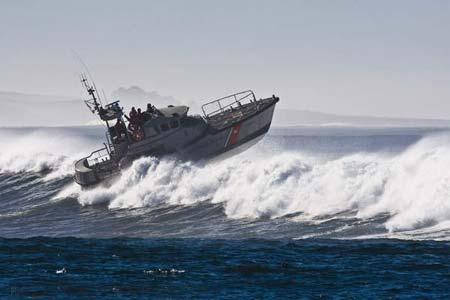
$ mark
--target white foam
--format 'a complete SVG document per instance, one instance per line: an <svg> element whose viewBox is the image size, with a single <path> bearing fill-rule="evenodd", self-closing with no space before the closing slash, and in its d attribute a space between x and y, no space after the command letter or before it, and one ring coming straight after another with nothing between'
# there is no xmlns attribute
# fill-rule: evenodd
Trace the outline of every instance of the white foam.
<svg viewBox="0 0 450 300"><path fill-rule="evenodd" d="M131 208L163 204L178 204L187 205L202 201L210 201L214 203L223 203L225 212L229 218L245 218L276 217L302 212L302 219L311 219L353 210L358 218L367 219L379 214L390 215L384 226L391 232L416 229L450 221L450 135L439 135L425 138L402 153L395 156L361 153L321 162L311 160L300 153L285 153L275 156L252 156L252 152L213 164L198 164L167 159L143 158L136 161L111 188L102 187L79 193L79 202L83 205L105 202L112 208Z"/></svg>
<svg viewBox="0 0 450 300"><path fill-rule="evenodd" d="M66 186L61 190L54 196L52 197L51 201L56 202L69 198L75 198L79 196L81 192L81 187L77 184L74 182Z"/></svg>
<svg viewBox="0 0 450 300"><path fill-rule="evenodd" d="M384 212L390 213L392 217L387 221L386 226L390 231L409 230L450 220L450 135L438 135L424 139L391 161L389 168L389 173L385 180L386 182L383 192L376 202L360 211L359 216L364 218Z"/></svg>
<svg viewBox="0 0 450 300"><path fill-rule="evenodd" d="M336 159L321 160L316 157L306 156L299 152L284 152L281 148L274 152L259 151L257 147L233 158L210 164L183 162L168 158L160 160L153 158L143 158L135 161L111 187L99 187L85 192L74 184L61 191L54 199L76 196L82 206L106 202L111 209L122 208L132 208L164 204L175 205L189 205L202 201L209 201L223 204L226 215L230 218L254 218L267 217L274 218L302 212L300 220L314 220L344 212L354 212L353 216L366 220L380 214L387 214L386 229L391 233L403 231L416 231L425 228L437 228L441 231L447 230L450 226L450 134L440 134L426 137L400 154L390 155L360 153L349 155ZM73 162L95 146L99 142L68 134L64 131L42 129L19 134L0 133L3 143L3 150L0 157L0 172L42 171L52 169L45 179L64 177L73 173Z"/></svg>
<svg viewBox="0 0 450 300"><path fill-rule="evenodd" d="M178 270L174 268L166 269L156 268L158 269L148 270L144 270L144 274L148 274L165 275L182 274L185 273L185 270Z"/></svg>
<svg viewBox="0 0 450 300"><path fill-rule="evenodd" d="M2 141L2 152L0 158L0 173L39 172L51 170L45 177L46 180L61 178L73 174L73 165L74 161L90 151L93 146L93 142L86 138L81 137L63 129L43 129L25 130L18 130L12 133L9 131L0 130L0 138Z"/></svg>

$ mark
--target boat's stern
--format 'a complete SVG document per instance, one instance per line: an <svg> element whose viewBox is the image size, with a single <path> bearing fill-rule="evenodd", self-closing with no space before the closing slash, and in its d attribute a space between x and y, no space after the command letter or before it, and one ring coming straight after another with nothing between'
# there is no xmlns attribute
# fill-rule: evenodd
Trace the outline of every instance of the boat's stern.
<svg viewBox="0 0 450 300"><path fill-rule="evenodd" d="M255 144L267 133L270 127L272 120L276 103L279 102L279 98L273 95L272 97L257 100L252 91L246 91L213 101L202 106L204 117L208 125L209 129L204 136L184 149L184 155L190 159L200 159L214 157L225 153L233 155L243 151Z"/></svg>
<svg viewBox="0 0 450 300"><path fill-rule="evenodd" d="M84 187L89 186L95 185L101 182L107 178L109 178L120 172L118 166L111 156L107 148L106 147L95 151L88 156L79 160L75 163L75 173L74 178L75 182Z"/></svg>
<svg viewBox="0 0 450 300"><path fill-rule="evenodd" d="M82 186L88 186L93 185L99 182L99 180L94 169L90 168L88 164L88 159L87 157L77 161L75 164L75 173L74 178L75 182Z"/></svg>

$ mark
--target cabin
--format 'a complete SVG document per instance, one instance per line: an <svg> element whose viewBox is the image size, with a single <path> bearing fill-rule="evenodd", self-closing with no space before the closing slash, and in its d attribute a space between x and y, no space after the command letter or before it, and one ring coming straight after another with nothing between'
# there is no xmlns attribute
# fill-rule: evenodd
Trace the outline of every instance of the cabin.
<svg viewBox="0 0 450 300"><path fill-rule="evenodd" d="M189 107L185 106L169 106L167 107L158 109L156 113L148 120L143 124L143 135L139 140L135 140L128 145L127 155L133 156L150 155L158 155L161 153L170 153L174 152L179 148L185 146L187 140L191 140L203 134L207 128L205 121L199 116L188 116Z"/></svg>

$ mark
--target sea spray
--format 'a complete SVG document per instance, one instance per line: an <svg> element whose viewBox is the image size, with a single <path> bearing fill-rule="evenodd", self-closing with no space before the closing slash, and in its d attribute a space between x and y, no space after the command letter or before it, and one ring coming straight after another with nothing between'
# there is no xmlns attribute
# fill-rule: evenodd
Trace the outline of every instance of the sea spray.
<svg viewBox="0 0 450 300"><path fill-rule="evenodd" d="M363 220L377 215L386 213L390 216L384 224L389 231L408 230L436 224L450 220L450 172L450 159L447 154L450 149L450 138L444 134L425 138L405 151L395 156L364 153L346 155L340 158L321 162L309 160L300 153L285 153L275 156L249 158L240 156L212 164L182 162L172 158L142 158L134 162L110 188L103 187L81 192L78 197L80 204L85 205L107 202L110 209L156 206L161 204L178 205L189 205L203 201L222 204L228 218L259 218L264 217L275 218L301 212L305 218L311 219L336 214L350 210L355 211L355 216Z"/></svg>
<svg viewBox="0 0 450 300"><path fill-rule="evenodd" d="M360 211L359 216L365 218L384 212L391 213L392 217L387 222L385 227L391 231L406 230L429 226L450 220L450 158L449 154L450 148L450 135L441 134L423 139L393 159L389 167L389 176L386 180L386 185L381 195L376 202Z"/></svg>
<svg viewBox="0 0 450 300"><path fill-rule="evenodd" d="M150 208L162 205L178 205L189 206L204 202L220 204L227 219L248 219L253 220L295 217L291 220L312 221L326 219L340 219L343 213L351 212L352 217L369 222L374 218L380 219L388 232L418 231L427 236L435 236L434 231L447 232L450 227L450 159L448 154L450 150L450 135L445 133L425 137L415 144L397 152L372 152L346 153L328 158L305 154L297 137L286 137L286 142L295 141L296 149L283 150L279 147L272 151L270 135L267 143L256 147L238 156L218 162L185 162L170 158L159 159L150 157L138 159L109 187L100 186L89 190L81 190L75 183L67 184L51 199L74 198L83 206L104 202L111 210L145 207ZM0 135L4 141L4 150L0 156L0 173L44 172L43 180L48 184L73 175L73 162L97 148L103 132L86 135L86 129L35 129L31 130L0 130Z"/></svg>
<svg viewBox="0 0 450 300"><path fill-rule="evenodd" d="M2 141L2 152L0 156L0 173L41 172L47 174L43 179L50 180L65 177L73 174L73 164L76 159L88 154L94 147L98 147L98 142L91 135L84 136L80 134L72 134L78 129L40 128L36 128L31 130L17 129L4 129L0 130L0 138Z"/></svg>

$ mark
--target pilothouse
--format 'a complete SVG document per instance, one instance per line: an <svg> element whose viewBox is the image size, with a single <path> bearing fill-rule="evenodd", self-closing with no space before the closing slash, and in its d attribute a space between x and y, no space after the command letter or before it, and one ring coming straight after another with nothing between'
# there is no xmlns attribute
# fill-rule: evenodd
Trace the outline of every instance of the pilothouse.
<svg viewBox="0 0 450 300"><path fill-rule="evenodd" d="M244 150L259 141L270 128L275 106L279 99L275 96L263 99L257 99L251 90L237 93L206 103L202 107L203 116L188 115L189 107L185 106L170 106L163 108L157 108L149 104L144 112L137 110L132 110L128 116L124 112L118 100L103 106L93 84L89 83L86 77L82 75L82 82L91 98L85 102L89 109L105 122L107 129L104 147L91 153L88 157L83 158L75 163L75 181L82 186L91 186L112 178L135 159L144 156L161 156L169 154L173 154L182 159L192 160L207 159L224 154L235 154Z"/></svg>

